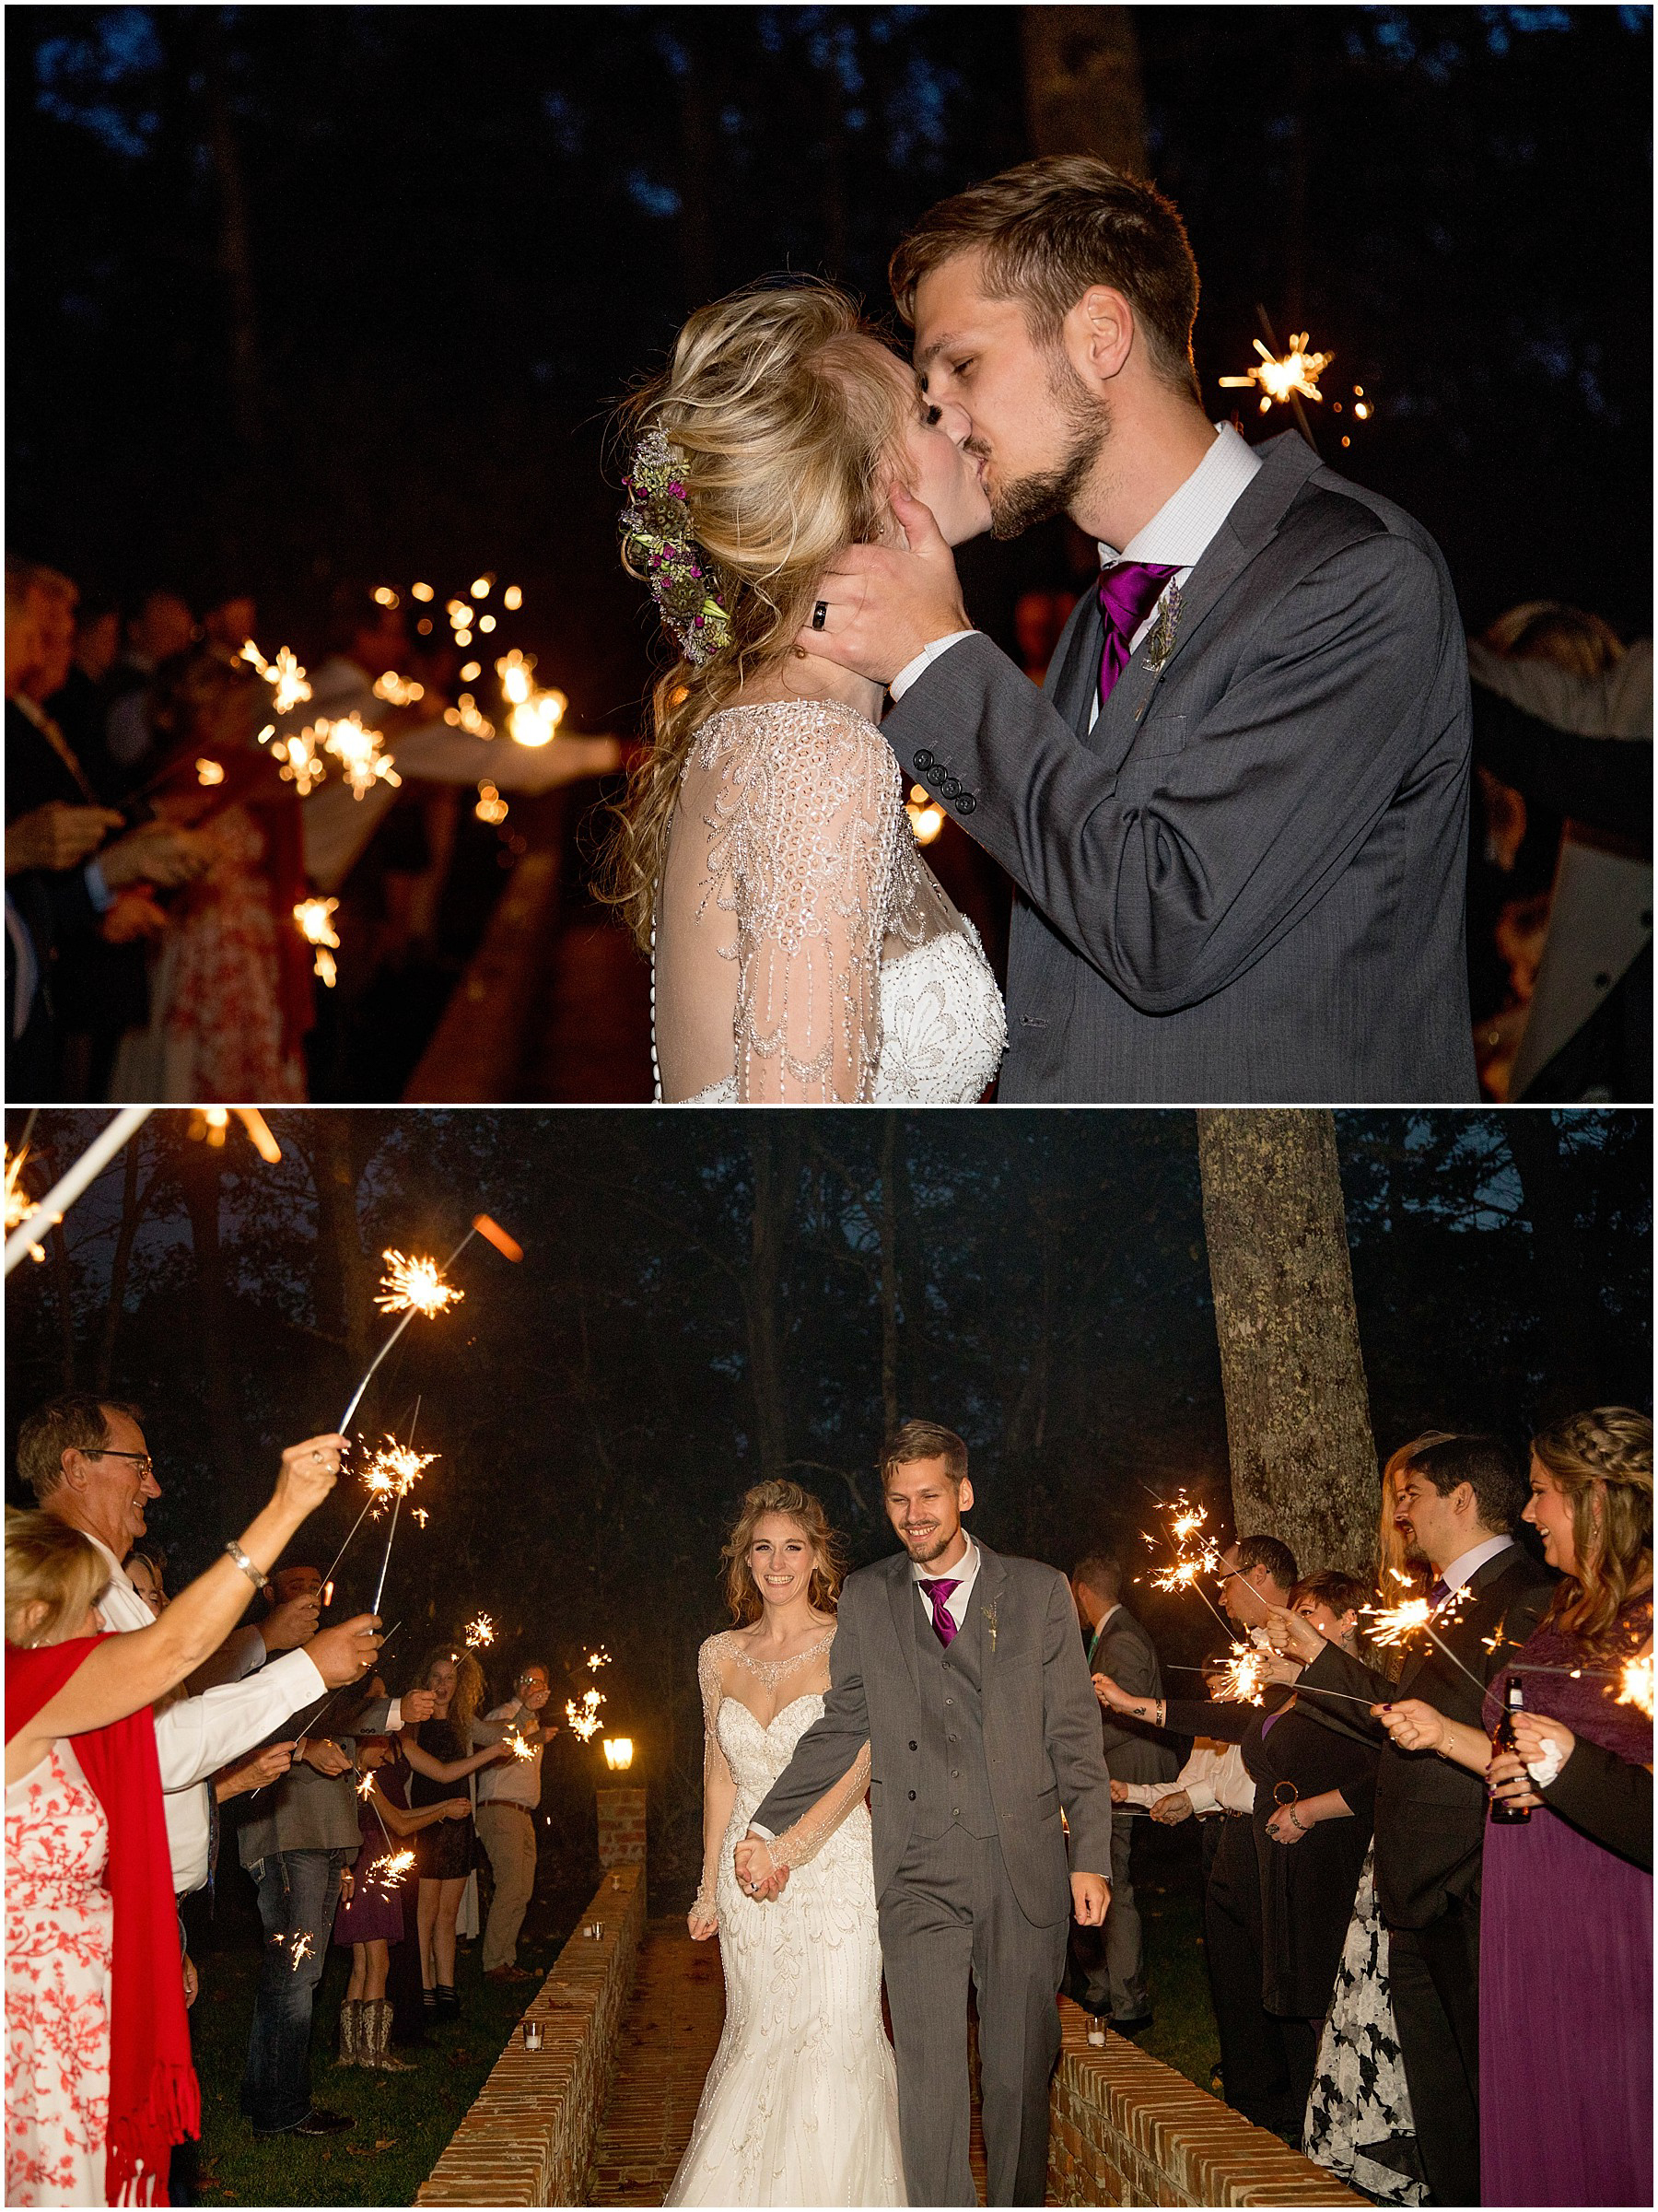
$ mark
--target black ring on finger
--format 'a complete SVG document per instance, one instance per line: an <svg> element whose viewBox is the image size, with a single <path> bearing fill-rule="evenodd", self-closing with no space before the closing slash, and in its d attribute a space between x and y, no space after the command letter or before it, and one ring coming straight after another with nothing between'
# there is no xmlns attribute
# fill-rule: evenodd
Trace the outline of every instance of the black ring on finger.
<svg viewBox="0 0 1658 2212"><path fill-rule="evenodd" d="M825 627L828 610L828 603L820 600L815 603L811 618L811 626L816 631L822 632Z"/></svg>

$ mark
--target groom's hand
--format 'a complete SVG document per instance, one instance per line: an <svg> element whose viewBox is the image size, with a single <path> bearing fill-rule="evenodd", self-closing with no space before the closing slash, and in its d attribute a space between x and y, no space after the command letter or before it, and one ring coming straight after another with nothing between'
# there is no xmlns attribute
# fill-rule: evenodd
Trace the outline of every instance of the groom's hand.
<svg viewBox="0 0 1658 2212"><path fill-rule="evenodd" d="M743 1893L757 1902L770 1902L779 1895L788 1878L788 1867L774 1867L770 1851L763 1838L746 1835L734 1846L733 1862L738 1883Z"/></svg>
<svg viewBox="0 0 1658 2212"><path fill-rule="evenodd" d="M895 486L889 503L907 539L907 547L869 544L850 545L819 581L815 599L827 610L822 628L809 626L798 632L797 644L809 653L826 658L883 685L888 685L932 641L972 627L965 611L952 556L928 508Z"/></svg>
<svg viewBox="0 0 1658 2212"><path fill-rule="evenodd" d="M1096 1926L1103 1924L1110 1902L1110 1888L1103 1877L1091 1873L1072 1873L1069 1878L1073 1900L1073 1915L1080 1925Z"/></svg>

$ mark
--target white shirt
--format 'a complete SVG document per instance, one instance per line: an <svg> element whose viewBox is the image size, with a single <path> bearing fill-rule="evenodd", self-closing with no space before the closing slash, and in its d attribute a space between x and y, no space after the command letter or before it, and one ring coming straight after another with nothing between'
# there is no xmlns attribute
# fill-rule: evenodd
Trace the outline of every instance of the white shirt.
<svg viewBox="0 0 1658 2212"><path fill-rule="evenodd" d="M952 1568L946 1569L935 1564L925 1566L911 1560L912 1577L917 1584L939 1579L952 1579L959 1585L945 1602L946 1609L959 1631L964 1622L968 1605L980 1565L980 1553L970 1534L963 1529L967 1550ZM932 1602L924 1591L920 1595L926 1620L929 1627L933 1624Z"/></svg>
<svg viewBox="0 0 1658 2212"><path fill-rule="evenodd" d="M513 1758L478 1771L476 1777L476 1800L480 1806L496 1801L515 1804L531 1811L539 1805L542 1761L545 1746L543 1738L534 1742L529 1759ZM497 1707L484 1716L490 1722L506 1723L520 1710L517 1699ZM535 1714L528 1714L529 1721L535 1723Z"/></svg>
<svg viewBox="0 0 1658 2212"><path fill-rule="evenodd" d="M264 1741L289 1714L326 1694L327 1685L306 1652L295 1649L242 1680L221 1685L197 1697L184 1697L153 1713L175 1895L200 1888L208 1875L209 1833L208 1777L239 1754ZM83 1530L110 1568L111 1579L97 1603L99 1620L112 1632L129 1632L154 1625L154 1617L108 1546Z"/></svg>
<svg viewBox="0 0 1658 2212"><path fill-rule="evenodd" d="M1189 1797L1195 1815L1222 1811L1251 1813L1255 1804L1255 1785L1244 1765L1240 1746L1198 1743L1173 1782L1127 1784L1127 1803L1148 1809L1162 1798L1184 1789Z"/></svg>
<svg viewBox="0 0 1658 2212"><path fill-rule="evenodd" d="M1182 587L1263 462L1229 420L1215 425L1214 443L1194 472L1121 551L1102 542L1097 546L1102 568L1120 560L1174 565L1176 572L1168 584ZM961 631L932 642L901 672L889 688L897 700L934 660L972 631ZM1152 628L1167 595L1167 585L1130 640L1136 650ZM1097 720L1100 707L1096 692L1089 727Z"/></svg>
<svg viewBox="0 0 1658 2212"><path fill-rule="evenodd" d="M1436 1578L1444 1582L1450 1594L1461 1589L1482 1565L1513 1544L1512 1535L1504 1534L1488 1539L1462 1554L1438 1574Z"/></svg>

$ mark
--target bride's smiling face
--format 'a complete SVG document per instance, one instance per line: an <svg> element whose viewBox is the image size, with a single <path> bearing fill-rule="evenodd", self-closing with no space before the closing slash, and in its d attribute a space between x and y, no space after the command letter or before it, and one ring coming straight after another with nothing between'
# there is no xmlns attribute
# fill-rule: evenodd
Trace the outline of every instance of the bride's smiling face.
<svg viewBox="0 0 1658 2212"><path fill-rule="evenodd" d="M785 1606L808 1596L815 1561L812 1545L800 1524L784 1514L766 1514L756 1522L747 1555L749 1566L761 1598L767 1606Z"/></svg>
<svg viewBox="0 0 1658 2212"><path fill-rule="evenodd" d="M907 487L932 512L941 534L952 547L983 534L991 527L991 509L982 481L981 463L963 450L972 424L964 409L952 403L935 405L922 393L911 369L883 348L878 348L885 368L903 390L908 415L905 436Z"/></svg>

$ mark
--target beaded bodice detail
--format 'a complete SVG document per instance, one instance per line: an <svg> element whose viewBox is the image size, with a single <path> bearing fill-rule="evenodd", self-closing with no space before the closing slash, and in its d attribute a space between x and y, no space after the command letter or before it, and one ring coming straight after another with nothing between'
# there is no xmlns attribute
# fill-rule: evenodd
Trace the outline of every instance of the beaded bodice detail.
<svg viewBox="0 0 1658 2212"><path fill-rule="evenodd" d="M658 1096L693 1103L967 1103L977 1099L996 1073L1007 1038L1001 998L973 925L959 914L919 854L908 825L898 764L873 724L838 702L799 701L729 708L714 715L697 734L685 763L660 900L653 961L653 1028Z"/></svg>

